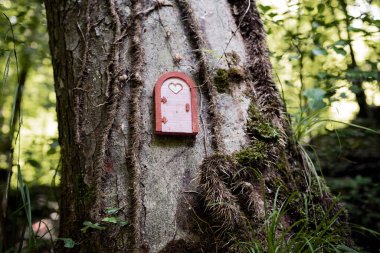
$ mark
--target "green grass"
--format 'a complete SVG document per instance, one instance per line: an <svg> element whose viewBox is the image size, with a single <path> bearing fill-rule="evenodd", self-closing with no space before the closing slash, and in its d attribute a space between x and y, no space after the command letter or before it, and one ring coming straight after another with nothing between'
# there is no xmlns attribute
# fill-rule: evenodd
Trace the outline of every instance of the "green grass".
<svg viewBox="0 0 380 253"><path fill-rule="evenodd" d="M332 211L336 204L336 200L329 206L321 220L317 221L315 228L311 230L309 225L312 218L308 216L308 199L304 194L305 212L305 217L291 224L285 225L284 218L287 213L289 203L293 201L300 193L294 193L280 205L278 204L279 188L275 196L274 202L272 207L268 207L266 201L264 201L266 216L261 234L264 236L264 240L254 240L240 245L246 252L255 253L286 253L293 252L297 253L302 252L353 252L359 252L343 243L343 238L337 233L335 225L339 222L339 217L343 211L342 209L332 215Z"/></svg>

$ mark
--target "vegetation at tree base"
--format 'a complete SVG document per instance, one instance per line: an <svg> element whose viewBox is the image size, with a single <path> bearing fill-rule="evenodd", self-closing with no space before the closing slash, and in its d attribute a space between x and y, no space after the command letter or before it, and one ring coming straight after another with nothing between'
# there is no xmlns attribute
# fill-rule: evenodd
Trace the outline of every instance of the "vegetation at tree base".
<svg viewBox="0 0 380 253"><path fill-rule="evenodd" d="M324 2L307 0L256 1L266 32L275 77L291 119L294 141L303 144L299 151L306 156L311 169L302 188L291 184L291 177L281 164L270 167L272 156L283 130L278 129L251 104L249 111L250 119L247 123L247 131L254 143L230 156L217 154L205 160L200 178L205 204L211 210L210 223L218 228L203 228L205 232L215 233L220 243L232 250L247 252L376 252L380 247L380 214L378 208L380 201L380 179L377 172L380 166L379 148L380 124L380 72L379 68L380 40L380 4L375 1L363 0L333 0ZM69 237L58 237L58 215L60 164L56 112L56 96L54 92L52 64L50 59L45 8L41 0L19 1L2 0L0 4L0 133L0 252L50 252L57 242L68 250L82 243ZM121 209L109 206L102 221L84 220L78 234L87 234L119 228L128 229L131 220L120 218ZM231 63L230 68L217 68L212 79L220 95L231 93L235 84L247 79L247 72ZM180 252L176 245L183 245L185 252L198 252L196 246L175 241L167 245L166 252ZM348 211L348 220L351 224L354 245L348 236L349 232L344 220L346 215L345 207ZM253 185L260 188L260 195L248 196L249 188ZM260 210L260 206L243 204L260 198L265 209ZM224 208L232 206L218 204L218 198L234 204L230 211ZM218 189L212 184L229 185L230 189ZM332 194L324 187L325 181L317 175L324 176ZM236 57L226 55L233 63ZM251 214L263 216L250 218ZM271 171L281 171L277 175Z"/></svg>

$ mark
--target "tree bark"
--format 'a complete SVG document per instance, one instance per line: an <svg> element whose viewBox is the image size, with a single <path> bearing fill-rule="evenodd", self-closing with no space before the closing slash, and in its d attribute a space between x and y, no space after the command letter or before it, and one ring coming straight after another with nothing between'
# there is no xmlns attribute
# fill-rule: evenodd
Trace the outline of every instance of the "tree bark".
<svg viewBox="0 0 380 253"><path fill-rule="evenodd" d="M254 1L201 1L195 0L155 1L151 0L109 1L90 0L76 1L49 0L45 2L54 72L60 144L62 148L60 224L60 237L72 237L77 243L72 252L212 252L227 245L214 226L224 227L224 216L218 213L234 215L227 230L233 232L235 226L244 231L253 212L263 219L263 196L259 181L248 172L233 181L233 173L227 180L222 174L225 167L227 175L238 166L234 158L240 152L256 150L263 143L262 158L257 164L270 191L276 191L273 181L280 182L292 190L304 190L308 187L304 179L307 169L302 155L293 141L284 107L272 78L264 31ZM200 131L196 137L157 136L153 134L153 88L159 76L167 71L183 71L194 78L198 91ZM221 210L209 206L219 196L231 202L231 209ZM110 216L110 207L118 218L129 222L127 226L107 223L103 219ZM89 228L85 234L82 230L84 220L104 226L105 230ZM234 189L240 189L244 183L250 191L240 198ZM253 209L239 201L247 198L256 203ZM66 252L62 245L58 243L57 252ZM237 236L243 241L250 238ZM218 186L222 187L223 192L218 192Z"/></svg>

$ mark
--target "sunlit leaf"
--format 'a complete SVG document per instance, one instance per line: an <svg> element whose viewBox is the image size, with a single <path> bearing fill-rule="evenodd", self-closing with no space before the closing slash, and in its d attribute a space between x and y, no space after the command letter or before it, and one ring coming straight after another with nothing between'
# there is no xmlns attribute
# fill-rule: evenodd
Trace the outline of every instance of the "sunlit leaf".
<svg viewBox="0 0 380 253"><path fill-rule="evenodd" d="M312 52L313 54L317 56L322 55L327 55L328 53L325 49L320 47L317 47L313 49Z"/></svg>
<svg viewBox="0 0 380 253"><path fill-rule="evenodd" d="M366 32L364 29L358 28L351 26L349 26L348 29L349 31L356 32Z"/></svg>
<svg viewBox="0 0 380 253"><path fill-rule="evenodd" d="M349 44L349 40L339 40L335 42L334 45L335 46L345 46Z"/></svg>
<svg viewBox="0 0 380 253"><path fill-rule="evenodd" d="M270 6L260 4L259 7L264 13L270 10L272 7Z"/></svg>
<svg viewBox="0 0 380 253"><path fill-rule="evenodd" d="M325 91L319 88L308 88L310 89L306 89L303 94L307 99L308 103L308 105L311 109L316 110L321 109L326 106L326 104L323 100L324 97L326 93Z"/></svg>
<svg viewBox="0 0 380 253"><path fill-rule="evenodd" d="M119 208L115 208L117 207L111 208L113 207L109 208L106 208L105 212L108 214L115 214L121 209Z"/></svg>
<svg viewBox="0 0 380 253"><path fill-rule="evenodd" d="M107 222L117 224L118 223L118 219L115 217L106 217L102 219L103 222Z"/></svg>
<svg viewBox="0 0 380 253"><path fill-rule="evenodd" d="M288 55L288 60L297 60L301 57L298 55L290 55L289 57Z"/></svg>
<svg viewBox="0 0 380 253"><path fill-rule="evenodd" d="M83 223L84 227L80 230L84 233L86 233L89 228L91 228L97 230L105 230L106 228L107 227L100 226L99 223L93 223L89 221L84 221Z"/></svg>

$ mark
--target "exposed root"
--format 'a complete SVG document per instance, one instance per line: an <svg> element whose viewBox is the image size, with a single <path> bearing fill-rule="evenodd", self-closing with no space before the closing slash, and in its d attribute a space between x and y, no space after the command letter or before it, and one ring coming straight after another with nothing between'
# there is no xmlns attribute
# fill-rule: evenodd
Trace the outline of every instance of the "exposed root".
<svg viewBox="0 0 380 253"><path fill-rule="evenodd" d="M146 16L152 12L159 9L159 8L166 7L173 7L173 4L170 2L163 0L158 0L154 1L153 5L145 10L138 12L137 15L141 15Z"/></svg>
<svg viewBox="0 0 380 253"><path fill-rule="evenodd" d="M253 237L263 245L267 243L265 235L268 222L273 222L271 216L273 212L278 212L281 205L286 205L286 209L281 210L281 214L278 218L279 225L275 228L278 234L287 229L296 222L303 222L301 227L309 229L315 229L317 224L326 219L333 219L334 223L332 230L344 228L339 233L343 241L348 234L345 225L346 218L342 208L329 194L308 196L305 201L303 193L295 185L292 191L286 190L282 187L284 175L278 174L272 177L260 173L265 169L264 156L248 160L239 160L239 152L235 156L217 155L206 158L200 168L199 183L200 192L204 200L204 205L217 240L218 248L231 252L246 252L246 249L238 247L241 242L252 242ZM297 227L293 227L290 233L297 232Z"/></svg>
<svg viewBox="0 0 380 253"><path fill-rule="evenodd" d="M209 212L218 238L223 242L220 246L221 248L223 243L227 243L229 248L232 244L240 240L248 240L252 234L250 223L240 206L238 197L232 190L237 180L246 174L239 170L239 165L231 157L223 155L217 154L205 159L200 169L199 179L200 183L199 187L205 203L205 208ZM222 246L226 247L227 245Z"/></svg>
<svg viewBox="0 0 380 253"><path fill-rule="evenodd" d="M219 222L220 226L227 230L232 230L237 228L243 224L245 218L237 204L237 198L231 193L230 188L231 186L229 181L234 175L236 165L226 157L221 155L215 155L205 159L201 169L202 172L200 180L200 187L204 195L205 200L207 204L206 208L210 210L213 218Z"/></svg>
<svg viewBox="0 0 380 253"><path fill-rule="evenodd" d="M97 136L94 162L93 186L97 195L96 201L93 205L91 217L95 220L99 220L101 215L103 195L102 184L103 172L108 170L109 164L105 164L108 140L110 136L112 127L116 116L120 92L120 86L121 86L119 77L120 69L119 64L120 52L118 38L120 37L121 27L119 16L117 12L114 0L109 0L109 6L112 19L113 17L114 31L114 38L109 57L110 57L110 64L108 67L108 71L110 75L108 81L108 94L107 101L102 112L102 120L99 126L100 129Z"/></svg>
<svg viewBox="0 0 380 253"><path fill-rule="evenodd" d="M129 82L131 87L130 109L129 126L129 145L128 156L130 179L131 184L129 192L130 204L129 202L130 212L130 246L133 252L141 252L141 248L143 247L142 224L143 206L142 202L141 187L140 183L141 179L141 172L139 154L141 143L141 114L140 107L141 95L143 87L142 73L143 69L143 51L141 43L141 16L137 14L140 13L142 6L142 0L132 0L132 8L131 13L132 17L131 32L131 45L129 51L131 58L131 77Z"/></svg>

